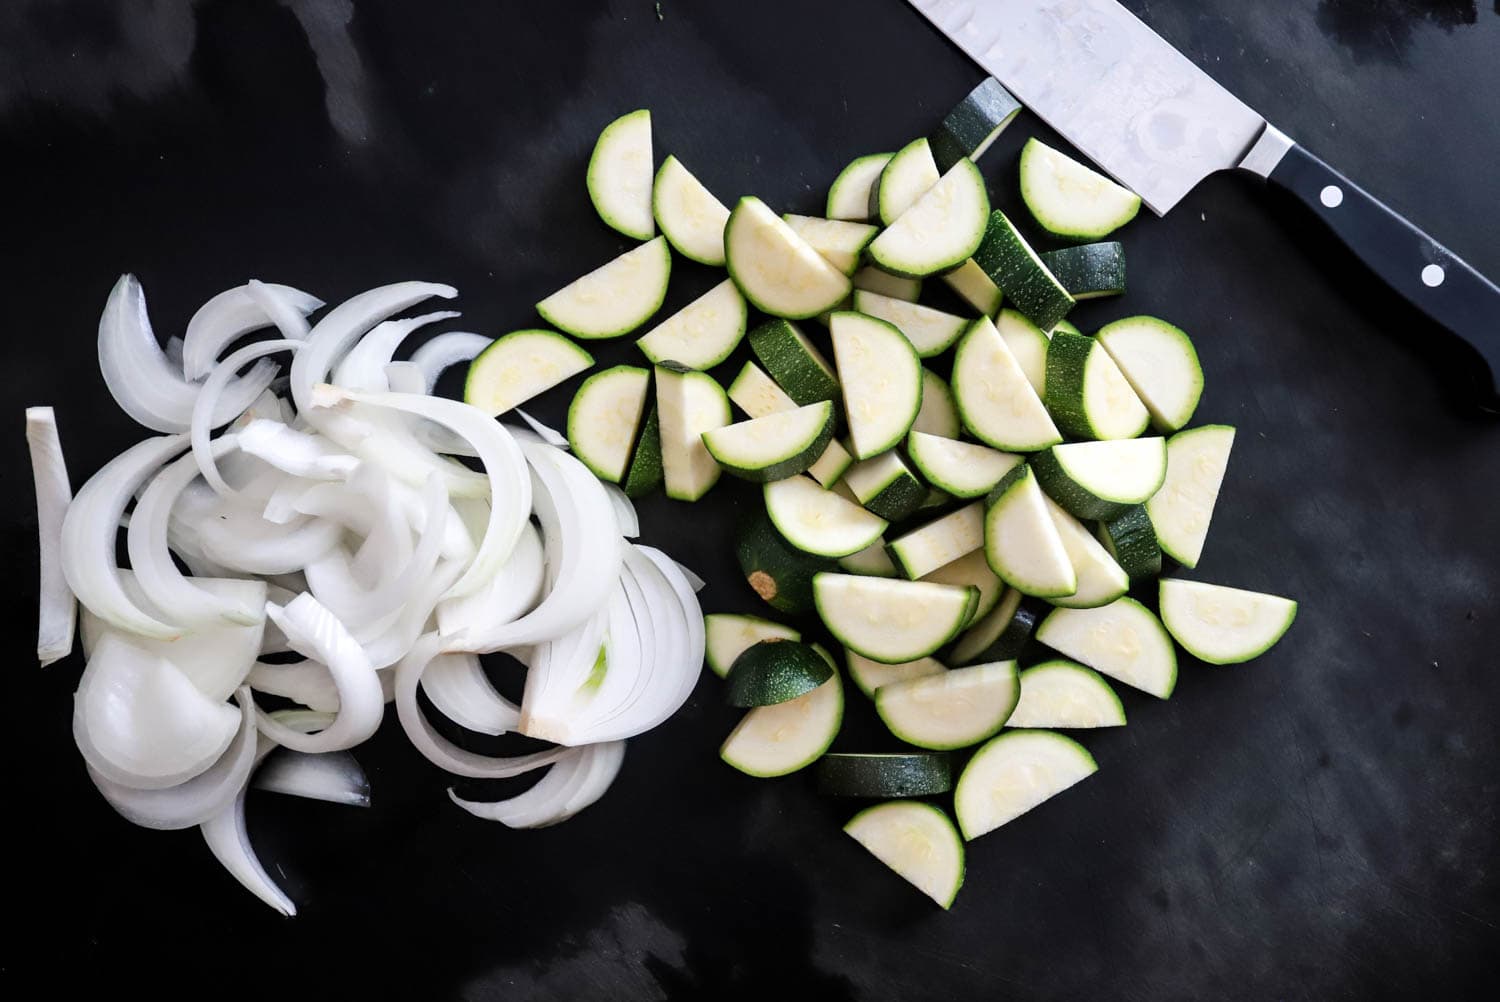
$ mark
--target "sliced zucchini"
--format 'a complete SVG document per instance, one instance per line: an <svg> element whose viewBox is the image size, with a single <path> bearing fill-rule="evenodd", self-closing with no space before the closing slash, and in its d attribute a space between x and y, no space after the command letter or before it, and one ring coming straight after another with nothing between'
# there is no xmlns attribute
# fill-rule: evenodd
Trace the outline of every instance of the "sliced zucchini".
<svg viewBox="0 0 1500 1002"><path fill-rule="evenodd" d="M988 497L985 521L985 553L991 568L1010 586L1025 594L1048 598L1066 597L1078 589L1077 574L1049 512L1046 499L1028 465L1019 465L1003 478Z"/></svg>
<svg viewBox="0 0 1500 1002"><path fill-rule="evenodd" d="M920 579L967 554L982 550L984 539L984 503L976 501L898 537L888 545L892 558L908 579Z"/></svg>
<svg viewBox="0 0 1500 1002"><path fill-rule="evenodd" d="M704 370L714 367L726 359L745 336L748 313L746 301L732 281L726 279L657 325L637 342L646 357L656 364L675 363L680 367Z"/></svg>
<svg viewBox="0 0 1500 1002"><path fill-rule="evenodd" d="M976 587L979 595L971 620L976 621L988 615L1000 600L1005 590L1004 584L988 565L982 546L924 575L922 580L945 584Z"/></svg>
<svg viewBox="0 0 1500 1002"><path fill-rule="evenodd" d="M801 635L798 630L760 617L749 615L716 613L704 615L706 664L719 677L725 677L738 656L752 646L766 640L801 641Z"/></svg>
<svg viewBox="0 0 1500 1002"><path fill-rule="evenodd" d="M569 407L567 421L567 437L572 453L602 480L616 484L624 477L631 457L631 450L640 428L651 380L651 373L643 368L621 365L593 374L581 385Z"/></svg>
<svg viewBox="0 0 1500 1002"><path fill-rule="evenodd" d="M1177 658L1171 639L1156 616L1134 599L1123 597L1106 606L1090 609L1055 609L1037 626L1036 637L1041 643L1108 676L1162 699L1170 697L1177 678Z"/></svg>
<svg viewBox="0 0 1500 1002"><path fill-rule="evenodd" d="M952 771L949 755L939 752L873 754L829 753L819 761L816 772L819 792L827 795L872 798L899 798L941 795L952 790Z"/></svg>
<svg viewBox="0 0 1500 1002"><path fill-rule="evenodd" d="M839 383L833 367L795 324L785 320L772 320L760 325L749 333L749 340L752 350L771 375L797 405L805 405L824 400L837 400L839 395Z"/></svg>
<svg viewBox="0 0 1500 1002"><path fill-rule="evenodd" d="M882 577L897 577L900 573L891 559L882 540L878 540L862 550L838 560L840 568L851 573Z"/></svg>
<svg viewBox="0 0 1500 1002"><path fill-rule="evenodd" d="M767 512L777 529L788 542L804 552L831 558L845 557L864 549L880 537L887 527L886 521L829 490L823 488L807 476L795 476L764 485L764 495Z"/></svg>
<svg viewBox="0 0 1500 1002"><path fill-rule="evenodd" d="M844 830L889 868L945 909L949 909L963 883L965 868L964 846L947 815L932 805L908 800L881 804L862 811L847 823Z"/></svg>
<svg viewBox="0 0 1500 1002"><path fill-rule="evenodd" d="M731 400L752 418L762 418L778 412L795 410L798 404L762 370L752 362L747 361L727 392ZM806 471L825 487L836 483L854 461L838 441L830 439L821 454Z"/></svg>
<svg viewBox="0 0 1500 1002"><path fill-rule="evenodd" d="M1036 610L1023 601L1023 595L1014 589L1005 589L999 601L991 611L965 630L948 654L949 660L958 665L1012 659L1017 656L1031 635L1038 619Z"/></svg>
<svg viewBox="0 0 1500 1002"><path fill-rule="evenodd" d="M894 450L876 457L853 464L846 472L842 482L859 504L891 522L900 521L915 512L923 503L927 492Z"/></svg>
<svg viewBox="0 0 1500 1002"><path fill-rule="evenodd" d="M830 330L845 412L850 428L851 453L858 459L868 459L893 448L905 438L920 408L922 391L922 366L914 348L894 326L882 320L852 312L836 312L830 319Z"/></svg>
<svg viewBox="0 0 1500 1002"><path fill-rule="evenodd" d="M1002 309L995 321L996 328L1038 396L1044 398L1047 352L1050 335L1034 324L1016 309Z"/></svg>
<svg viewBox="0 0 1500 1002"><path fill-rule="evenodd" d="M1043 730L1013 730L992 739L974 755L964 769L955 788L955 812L965 840L972 840L1007 823L1098 771L1096 761L1082 745L1061 734Z"/></svg>
<svg viewBox="0 0 1500 1002"><path fill-rule="evenodd" d="M1065 239L1085 241L1103 238L1135 217L1141 204L1139 196L1032 137L1024 146L1020 158L1020 182L1022 198L1036 220L1048 233Z"/></svg>
<svg viewBox="0 0 1500 1002"><path fill-rule="evenodd" d="M947 670L943 664L930 657L922 657L909 662L886 664L871 660L851 650L846 650L846 661L849 672L859 689L867 696L873 699L877 690L883 686L912 679L938 674Z"/></svg>
<svg viewBox="0 0 1500 1002"><path fill-rule="evenodd" d="M587 168L587 188L592 202L601 219L614 230L636 240L650 240L654 234L652 211L653 159L650 110L642 109L624 115L607 125L598 137Z"/></svg>
<svg viewBox="0 0 1500 1002"><path fill-rule="evenodd" d="M1100 675L1088 668L1068 660L1054 659L1023 670L1020 674L1021 692L1019 703L1006 724L1013 728L1042 728L1079 729L1124 726L1127 722L1121 699Z"/></svg>
<svg viewBox="0 0 1500 1002"><path fill-rule="evenodd" d="M642 498L663 484L664 476L658 407L654 403L649 409L640 434L635 445L623 488L627 496L632 499Z"/></svg>
<svg viewBox="0 0 1500 1002"><path fill-rule="evenodd" d="M495 340L470 363L465 384L464 401L496 417L591 367L594 361L590 354L555 331L532 329L511 332Z"/></svg>
<svg viewBox="0 0 1500 1002"><path fill-rule="evenodd" d="M1043 330L1051 330L1071 309L1075 301L1003 213L997 210L992 213L982 242L974 254L974 260L1004 293L1011 303Z"/></svg>
<svg viewBox="0 0 1500 1002"><path fill-rule="evenodd" d="M720 758L734 768L750 776L768 778L790 774L816 761L831 745L841 727L844 703L842 685L839 674L835 672L825 683L798 698L771 706L758 707L749 711L721 746Z"/></svg>
<svg viewBox="0 0 1500 1002"><path fill-rule="evenodd" d="M844 646L872 660L888 664L911 661L932 654L961 629L978 597L975 589L917 581L909 581L822 572L814 577L813 587L815 603L823 623Z"/></svg>
<svg viewBox="0 0 1500 1002"><path fill-rule="evenodd" d="M1175 431L1188 423L1197 407L1203 390L1204 378L1196 351L1187 334L1178 328L1154 317L1136 316L1115 321L1102 328L1095 337L1109 354L1149 412L1154 426L1165 432Z"/></svg>
<svg viewBox="0 0 1500 1002"><path fill-rule="evenodd" d="M947 114L929 140L934 159L939 169L945 171L964 157L977 162L1021 109L1020 103L993 77L987 77Z"/></svg>
<svg viewBox="0 0 1500 1002"><path fill-rule="evenodd" d="M1192 655L1202 661L1218 665L1243 663L1259 656L1276 644L1290 627L1298 612L1298 603L1283 597L1200 582L1164 578L1160 583L1160 608L1163 624L1177 642Z"/></svg>
<svg viewBox="0 0 1500 1002"><path fill-rule="evenodd" d="M665 297L671 270L671 254L665 239L658 237L617 257L552 294L536 305L537 312L555 327L581 339L598 339L618 337L636 330L660 309Z"/></svg>
<svg viewBox="0 0 1500 1002"><path fill-rule="evenodd" d="M1045 502L1076 575L1078 586L1072 595L1051 599L1056 606L1071 608L1092 608L1106 605L1125 594L1129 588L1129 578L1105 548L1086 528L1048 497Z"/></svg>
<svg viewBox="0 0 1500 1002"><path fill-rule="evenodd" d="M821 456L808 469L807 473L825 487L830 487L839 482L854 463L853 458L839 441L833 440L828 443Z"/></svg>
<svg viewBox="0 0 1500 1002"><path fill-rule="evenodd" d="M912 431L949 439L957 439L963 430L951 390L946 382L934 372L924 367L922 405L912 426Z"/></svg>
<svg viewBox="0 0 1500 1002"><path fill-rule="evenodd" d="M954 357L952 388L957 409L965 427L981 441L1002 451L1029 452L1047 448L1062 441L1060 432L1011 351L989 318L983 317L973 322L958 344Z"/></svg>
<svg viewBox="0 0 1500 1002"><path fill-rule="evenodd" d="M811 555L795 548L785 540L766 514L762 512L747 520L741 528L737 541L736 554L746 581L759 597L778 610L790 613L808 612L814 608L812 584L814 576L835 566L832 560Z"/></svg>
<svg viewBox="0 0 1500 1002"><path fill-rule="evenodd" d="M886 685L877 690L874 697L877 713L896 737L916 746L936 750L949 750L967 747L988 739L1002 728L1016 706L1020 691L1016 661L1011 660L948 670L943 673Z"/></svg>
<svg viewBox="0 0 1500 1002"><path fill-rule="evenodd" d="M911 277L921 277L957 268L974 253L986 233L989 200L983 177L973 162L965 158L960 160L914 203L869 243L869 255L874 264L890 273Z"/></svg>
<svg viewBox="0 0 1500 1002"><path fill-rule="evenodd" d="M726 678L726 700L730 705L745 708L779 704L810 692L828 680L835 673L832 664L811 647L798 642L773 638L758 642L745 650L734 661Z"/></svg>
<svg viewBox="0 0 1500 1002"><path fill-rule="evenodd" d="M1062 431L1075 437L1106 440L1132 438L1142 433L1150 423L1149 413L1106 350L1092 338L1061 332L1053 335L1048 345L1045 390L1046 406Z"/></svg>
<svg viewBox="0 0 1500 1002"><path fill-rule="evenodd" d="M856 311L891 323L909 340L920 357L926 358L941 354L952 346L968 325L967 319L920 305L858 289L853 293L853 307Z"/></svg>
<svg viewBox="0 0 1500 1002"><path fill-rule="evenodd" d="M1032 465L1039 483L1047 494L1068 512L1081 519L1109 520L1146 501L1159 489L1165 479L1167 456L1165 439L1158 437L1112 441L1079 442L1055 446L1032 457Z"/></svg>
<svg viewBox="0 0 1500 1002"><path fill-rule="evenodd" d="M1069 247L1039 254L1041 261L1076 301L1123 294L1126 290L1126 261L1121 243L1111 241Z"/></svg>
<svg viewBox="0 0 1500 1002"><path fill-rule="evenodd" d="M1083 332L1071 321L1065 319L1057 322L1048 334L1049 338L1051 334L1061 331L1081 336L1083 336Z"/></svg>
<svg viewBox="0 0 1500 1002"><path fill-rule="evenodd" d="M877 293L884 296L909 302L914 302L920 297L922 286L922 279L895 275L874 266L864 266L854 273L851 279L853 289Z"/></svg>
<svg viewBox="0 0 1500 1002"><path fill-rule="evenodd" d="M988 493L1002 477L1022 461L1022 457L983 446L912 430L907 437L907 453L926 481L955 497L964 498L980 497Z"/></svg>
<svg viewBox="0 0 1500 1002"><path fill-rule="evenodd" d="M855 221L868 221L871 216L871 192L883 170L892 157L892 153L877 153L859 157L852 161L837 175L828 192L825 213L828 218Z"/></svg>
<svg viewBox="0 0 1500 1002"><path fill-rule="evenodd" d="M942 278L949 287L982 315L994 317L1001 308L1003 297L1001 289L976 261L971 258L957 268L944 274Z"/></svg>
<svg viewBox="0 0 1500 1002"><path fill-rule="evenodd" d="M1146 504L1161 549L1185 567L1194 568L1201 555L1234 442L1235 428L1225 425L1208 425L1176 433L1167 442L1167 475L1161 487Z"/></svg>
<svg viewBox="0 0 1500 1002"><path fill-rule="evenodd" d="M792 319L815 317L841 303L851 292L850 280L830 264L759 199L752 196L741 198L731 213L724 232L726 266L732 279L747 299L766 314Z"/></svg>
<svg viewBox="0 0 1500 1002"><path fill-rule="evenodd" d="M823 453L832 438L833 424L832 402L825 401L792 410L781 412L712 430L703 435L704 445L722 468L740 478L759 483L784 479L806 471Z"/></svg>
<svg viewBox="0 0 1500 1002"><path fill-rule="evenodd" d="M709 266L724 266L724 230L730 210L702 184L675 156L669 155L657 172L652 190L652 208L656 224L673 248L684 257Z"/></svg>
<svg viewBox="0 0 1500 1002"><path fill-rule="evenodd" d="M941 175L933 158L928 140L923 138L915 140L898 150L886 164L871 191L869 210L871 220L888 226L910 207L928 190L939 181Z"/></svg>
<svg viewBox="0 0 1500 1002"><path fill-rule="evenodd" d="M708 374L694 371L678 372L658 366L655 371L656 398L658 402L662 461L667 496L676 500L694 501L706 494L719 480L721 469L703 443L702 437L705 432L728 425L731 420L728 398L717 382Z"/></svg>
<svg viewBox="0 0 1500 1002"><path fill-rule="evenodd" d="M1114 519L1099 523L1098 538L1127 575L1132 582L1158 577L1162 567L1162 553L1146 505L1137 505L1129 508Z"/></svg>
<svg viewBox="0 0 1500 1002"><path fill-rule="evenodd" d="M792 214L784 214L782 218L788 226L812 247L830 264L846 276L851 275L857 270L861 256L880 228L867 223Z"/></svg>

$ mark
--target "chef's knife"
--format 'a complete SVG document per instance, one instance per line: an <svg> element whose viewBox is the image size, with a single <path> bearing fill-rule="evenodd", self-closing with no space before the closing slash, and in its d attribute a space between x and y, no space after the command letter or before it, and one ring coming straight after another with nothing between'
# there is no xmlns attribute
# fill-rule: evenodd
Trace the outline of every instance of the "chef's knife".
<svg viewBox="0 0 1500 1002"><path fill-rule="evenodd" d="M1227 91L1114 0L909 0L919 11L1046 122L1160 215L1166 213L1209 173L1237 166L1286 190L1324 222L1371 270L1431 319L1472 346L1489 371L1475 374L1481 408L1500 411L1500 288L1446 248L1291 139Z"/></svg>

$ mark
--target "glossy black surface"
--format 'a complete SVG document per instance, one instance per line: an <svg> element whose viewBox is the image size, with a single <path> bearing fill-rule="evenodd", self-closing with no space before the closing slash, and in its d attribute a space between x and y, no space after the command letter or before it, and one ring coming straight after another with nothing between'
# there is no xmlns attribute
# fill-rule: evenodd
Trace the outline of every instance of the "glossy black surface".
<svg viewBox="0 0 1500 1002"><path fill-rule="evenodd" d="M715 749L737 716L708 677L675 720L631 745L620 779L604 801L557 829L517 833L467 817L446 801L447 779L408 748L393 718L359 755L374 785L371 811L252 796L250 826L262 857L302 908L282 921L219 871L195 833L144 832L119 820L92 791L68 735L77 659L38 673L31 659L34 533L20 431L23 404L57 404L75 483L140 434L110 403L96 368L93 333L106 292L121 270L139 273L163 338L212 293L252 277L298 284L333 302L370 285L418 276L457 284L466 328L496 333L535 322L530 303L623 248L583 197L583 164L598 128L630 107L651 106L659 155L674 151L721 197L757 192L779 210L818 212L827 183L847 159L922 135L981 75L899 0L836 3L649 3L100 3L12 1L0 7L0 153L6 246L3 397L11 402L4 540L10 556L5 840L12 881L0 978L10 998L143 988L157 997L644 998L905 998L1354 999L1467 996L1495 973L1500 934L1497 623L1500 578L1500 428L1459 417L1433 372L1431 331L1291 207L1248 177L1212 177L1165 219L1141 218L1123 232L1133 289L1075 312L1085 329L1129 312L1161 313L1195 335L1209 383L1197 420L1236 423L1240 435L1199 578L1299 597L1300 620L1274 653L1246 667L1215 669L1187 661L1169 703L1124 692L1130 726L1085 738L1102 770L1074 791L971 846L967 883L950 915L933 908L839 833L852 806L818 798L808 777L754 782L720 764ZM1156 2L1131 7L1272 121L1491 276L1499 275L1500 19L1487 2ZM708 609L755 609L736 574L727 534L755 495L725 483L702 505L644 504L645 535L704 574ZM1049 133L1023 113L982 163L998 205L1019 211L1013 161L1026 135ZM853 690L842 751L893 747ZM679 268L669 307L713 281L709 269ZM536 410L559 419L567 392L550 394ZM599 352L608 361L632 357L628 341ZM39 975L52 989L17 991Z"/></svg>

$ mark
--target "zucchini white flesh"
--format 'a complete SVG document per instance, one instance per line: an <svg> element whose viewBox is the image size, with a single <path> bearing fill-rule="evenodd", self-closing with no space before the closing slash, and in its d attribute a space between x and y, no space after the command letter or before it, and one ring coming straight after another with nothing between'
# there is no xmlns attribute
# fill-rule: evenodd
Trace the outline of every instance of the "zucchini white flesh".
<svg viewBox="0 0 1500 1002"><path fill-rule="evenodd" d="M1046 730L1013 730L992 739L975 754L962 773L955 789L955 812L965 840L972 840L1004 825L1096 772L1097 764L1088 751L1071 738Z"/></svg>
<svg viewBox="0 0 1500 1002"><path fill-rule="evenodd" d="M1185 567L1194 568L1201 556L1234 441L1235 429L1226 425L1208 425L1176 433L1167 442L1167 474L1162 486L1145 505L1162 550Z"/></svg>
<svg viewBox="0 0 1500 1002"><path fill-rule="evenodd" d="M1162 699L1170 697L1177 678L1177 659L1172 640L1156 616L1134 599L1123 597L1106 606L1090 609L1054 609L1038 627L1035 635L1041 643L1108 676Z"/></svg>
<svg viewBox="0 0 1500 1002"><path fill-rule="evenodd" d="M988 316L974 322L958 344L954 358L951 386L958 411L964 426L982 442L1002 451L1029 452L1047 448L1062 441L1061 434L1015 357Z"/></svg>
<svg viewBox="0 0 1500 1002"><path fill-rule="evenodd" d="M1218 665L1243 663L1260 655L1276 644L1286 632L1297 615L1298 603L1283 597L1200 582L1164 578L1160 583L1160 608L1163 624L1181 646L1199 660Z"/></svg>
<svg viewBox="0 0 1500 1002"><path fill-rule="evenodd" d="M785 213L782 218L788 226L811 246L829 263L845 275L851 275L857 270L862 255L879 230L877 226L866 223Z"/></svg>
<svg viewBox="0 0 1500 1002"><path fill-rule="evenodd" d="M1003 293L990 276L971 258L957 268L944 274L942 278L949 287L982 315L994 317L1002 307Z"/></svg>
<svg viewBox="0 0 1500 1002"><path fill-rule="evenodd" d="M705 656L708 667L721 678L725 677L737 657L754 644L767 640L801 641L801 633L795 629L757 616L717 613L704 615L705 637Z"/></svg>
<svg viewBox="0 0 1500 1002"><path fill-rule="evenodd" d="M861 551L839 559L839 567L851 573L882 577L897 577L900 573L891 559L882 540L878 540Z"/></svg>
<svg viewBox="0 0 1500 1002"><path fill-rule="evenodd" d="M989 201L983 177L971 160L962 159L870 243L869 256L876 265L891 273L911 277L922 277L952 269L970 258L983 238L988 221Z"/></svg>
<svg viewBox="0 0 1500 1002"><path fill-rule="evenodd" d="M922 404L911 431L949 439L957 439L962 432L961 421L948 383L935 373L924 367Z"/></svg>
<svg viewBox="0 0 1500 1002"><path fill-rule="evenodd" d="M807 473L825 487L830 487L839 481L854 464L853 458L839 441L831 440L825 448L822 454L808 469Z"/></svg>
<svg viewBox="0 0 1500 1002"><path fill-rule="evenodd" d="M845 647L872 660L890 664L912 661L932 654L961 629L978 597L975 589L926 582L858 576L825 572L815 575L813 585L815 605L825 626Z"/></svg>
<svg viewBox="0 0 1500 1002"><path fill-rule="evenodd" d="M724 361L740 343L746 332L748 313L746 301L732 281L726 279L655 326L636 343L653 364L675 363L679 367L707 370Z"/></svg>
<svg viewBox="0 0 1500 1002"><path fill-rule="evenodd" d="M651 378L650 372L643 368L622 365L591 375L580 387L569 407L567 422L567 437L572 453L602 480L617 484L624 476L630 461L632 448L641 425Z"/></svg>
<svg viewBox="0 0 1500 1002"><path fill-rule="evenodd" d="M977 162L998 136L1020 111L1022 105L993 77L988 77L977 86L946 115L929 140L934 159L940 170L946 170L965 156Z"/></svg>
<svg viewBox="0 0 1500 1002"><path fill-rule="evenodd" d="M839 383L833 367L795 324L785 320L771 320L756 327L748 336L752 350L775 380L798 406L825 400L836 400L839 394Z"/></svg>
<svg viewBox="0 0 1500 1002"><path fill-rule="evenodd" d="M1000 599L988 614L978 618L958 639L946 656L955 664L959 665L1015 658L1031 636L1038 618L1034 609L1024 604L1022 594L1014 589L1005 589Z"/></svg>
<svg viewBox="0 0 1500 1002"><path fill-rule="evenodd" d="M1121 699L1099 674L1081 665L1062 659L1055 659L1027 668L1020 673L1021 693L1019 702L1006 724L1013 728L1038 728L1079 729L1124 726L1127 722Z"/></svg>
<svg viewBox="0 0 1500 1002"><path fill-rule="evenodd" d="M665 238L658 237L612 260L547 297L536 305L537 312L558 329L583 339L600 339L621 336L637 329L657 312L665 298L671 267L671 255Z"/></svg>
<svg viewBox="0 0 1500 1002"><path fill-rule="evenodd" d="M1047 501L1028 466L1020 465L1005 476L988 499L985 520L985 553L991 568L1010 586L1025 594L1046 598L1066 597L1078 590L1077 574L1048 509Z"/></svg>
<svg viewBox="0 0 1500 1002"><path fill-rule="evenodd" d="M587 168L587 187L592 203L603 221L618 232L637 240L650 240L654 234L652 207L653 158L650 110L640 109L620 117L604 128L597 140Z"/></svg>
<svg viewBox="0 0 1500 1002"><path fill-rule="evenodd" d="M1001 310L995 321L996 328L1039 397L1044 397L1047 353L1050 336L1034 324L1017 310L1007 308Z"/></svg>
<svg viewBox="0 0 1500 1002"><path fill-rule="evenodd" d="M1106 350L1093 338L1060 332L1054 334L1048 345L1045 390L1046 405L1061 430L1074 437L1104 440L1132 438L1142 433L1150 423L1149 413Z"/></svg>
<svg viewBox="0 0 1500 1002"><path fill-rule="evenodd" d="M949 750L967 747L988 739L1002 728L1016 706L1020 691L1016 662L1011 660L948 670L943 673L884 685L874 693L877 713L895 736L908 743L933 750Z"/></svg>
<svg viewBox="0 0 1500 1002"><path fill-rule="evenodd" d="M657 172L652 191L652 206L656 224L675 250L689 259L709 266L724 266L724 230L730 210L673 156L669 155Z"/></svg>
<svg viewBox="0 0 1500 1002"><path fill-rule="evenodd" d="M1004 293L1010 303L1043 330L1051 330L1075 304L1075 300L1049 270L1003 212L996 210L991 215L984 239L974 254L974 259Z"/></svg>
<svg viewBox="0 0 1500 1002"><path fill-rule="evenodd" d="M871 191L893 154L889 153L877 153L859 157L849 163L837 176L829 189L826 202L825 214L828 218L855 221L867 221L871 215Z"/></svg>
<svg viewBox="0 0 1500 1002"><path fill-rule="evenodd" d="M846 650L846 661L849 672L857 687L868 697L873 699L877 690L886 685L943 673L948 670L942 663L931 657L922 657L909 662L886 664L871 660L851 650Z"/></svg>
<svg viewBox="0 0 1500 1002"><path fill-rule="evenodd" d="M844 830L890 869L943 908L949 909L964 881L965 859L963 843L952 823L941 810L929 804L911 801L891 801L862 810L845 825Z"/></svg>
<svg viewBox="0 0 1500 1002"><path fill-rule="evenodd" d="M535 329L511 332L497 339L470 363L465 384L464 401L494 416L502 414L537 395L584 371L593 365L593 358L589 353L554 331Z"/></svg>
<svg viewBox="0 0 1500 1002"><path fill-rule="evenodd" d="M1124 595L1129 590L1129 577L1095 536L1051 499L1047 497L1046 505L1076 574L1077 586L1072 595L1051 599L1056 606L1074 608L1092 608L1106 605Z"/></svg>
<svg viewBox="0 0 1500 1002"><path fill-rule="evenodd" d="M865 460L893 448L905 438L920 408L922 392L922 366L914 348L893 324L855 312L836 312L830 319L830 331L854 457Z"/></svg>
<svg viewBox="0 0 1500 1002"><path fill-rule="evenodd" d="M903 334L922 358L938 355L947 350L961 335L969 323L967 319L928 307L857 288L853 295L853 308L857 312L890 322Z"/></svg>
<svg viewBox="0 0 1500 1002"><path fill-rule="evenodd" d="M885 166L871 192L870 218L888 227L940 179L941 175L933 158L928 140L924 138L910 142L898 151Z"/></svg>
<svg viewBox="0 0 1500 1002"><path fill-rule="evenodd" d="M1040 254L1041 260L1074 299L1078 301L1122 294L1126 291L1126 263L1122 244L1111 241L1062 248Z"/></svg>
<svg viewBox="0 0 1500 1002"><path fill-rule="evenodd" d="M921 578L961 557L982 549L984 541L984 503L976 501L896 538L888 544L892 559L909 579Z"/></svg>
<svg viewBox="0 0 1500 1002"><path fill-rule="evenodd" d="M898 521L909 516L923 504L926 492L922 485L902 460L896 451L892 450L876 457L853 464L845 473L841 486L847 489L856 502L890 521Z"/></svg>
<svg viewBox="0 0 1500 1002"><path fill-rule="evenodd" d="M750 776L766 778L790 774L816 761L831 745L842 723L844 702L841 680L836 670L832 677L812 691L789 701L750 710L721 745L720 758L734 768Z"/></svg>
<svg viewBox="0 0 1500 1002"><path fill-rule="evenodd" d="M731 419L728 399L723 390L711 376L700 372L677 372L659 367L655 371L655 380L662 462L666 495L676 500L693 501L701 497L717 483L722 470L702 442L703 433L728 425Z"/></svg>
<svg viewBox="0 0 1500 1002"><path fill-rule="evenodd" d="M731 213L724 234L726 266L732 279L747 299L759 309L773 316L794 319L813 317L833 308L847 297L851 290L850 280L828 262L759 199L752 196L741 198Z"/></svg>
<svg viewBox="0 0 1500 1002"><path fill-rule="evenodd" d="M778 412L793 410L799 405L761 369L752 362L747 361L727 392L731 400L752 418L762 418ZM821 454L806 471L825 488L831 486L839 480L854 460L837 440L830 440Z"/></svg>
<svg viewBox="0 0 1500 1002"><path fill-rule="evenodd" d="M951 495L961 498L981 497L994 487L1002 477L1022 461L1022 457L975 444L923 433L915 430L908 434L907 453L926 481Z"/></svg>
<svg viewBox="0 0 1500 1002"><path fill-rule="evenodd" d="M990 613L999 602L1005 590L1004 584L988 565L982 546L923 575L922 580L945 584L975 587L978 591L978 600L971 616L971 622L977 621Z"/></svg>
<svg viewBox="0 0 1500 1002"><path fill-rule="evenodd" d="M1110 355L1149 412L1154 426L1165 432L1174 431L1186 425L1197 408L1204 385L1204 377L1195 348L1187 334L1178 328L1154 317L1136 316L1115 321L1100 329L1095 338Z"/></svg>
<svg viewBox="0 0 1500 1002"><path fill-rule="evenodd" d="M1111 520L1153 496L1165 480L1167 459L1166 441L1159 437L1111 441L1079 442L1055 446L1036 455L1031 463L1043 490L1066 510L1078 518L1092 520Z"/></svg>
<svg viewBox="0 0 1500 1002"><path fill-rule="evenodd" d="M721 467L737 477L760 483L784 479L806 471L821 455L833 436L833 410L831 402L824 401L789 411L785 411L708 431L702 436L705 446Z"/></svg>
<svg viewBox="0 0 1500 1002"><path fill-rule="evenodd" d="M1024 146L1020 158L1020 183L1022 198L1039 224L1052 235L1071 240L1099 240L1136 217L1141 203L1139 196L1032 137Z"/></svg>
<svg viewBox="0 0 1500 1002"><path fill-rule="evenodd" d="M764 498L767 511L773 523L784 538L799 550L820 556L836 558L848 556L869 546L883 534L888 525L886 521L804 476L796 476L764 485Z"/></svg>
<svg viewBox="0 0 1500 1002"><path fill-rule="evenodd" d="M909 302L915 302L920 296L922 288L922 279L898 276L872 265L861 268L852 275L851 280L853 289L877 293L884 296Z"/></svg>

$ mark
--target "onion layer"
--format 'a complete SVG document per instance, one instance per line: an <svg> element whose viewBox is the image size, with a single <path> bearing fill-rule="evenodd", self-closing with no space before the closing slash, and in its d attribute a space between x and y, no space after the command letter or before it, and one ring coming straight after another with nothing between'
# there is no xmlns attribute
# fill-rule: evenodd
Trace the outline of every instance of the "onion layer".
<svg viewBox="0 0 1500 1002"><path fill-rule="evenodd" d="M26 409L26 432L33 475L37 513L39 568L38 660L43 668L68 655L73 646L78 604L64 576L62 562L62 527L72 494L53 409L49 407L32 407Z"/></svg>

